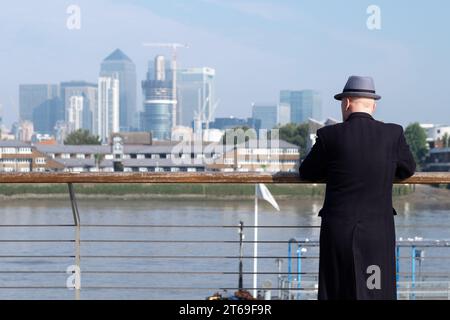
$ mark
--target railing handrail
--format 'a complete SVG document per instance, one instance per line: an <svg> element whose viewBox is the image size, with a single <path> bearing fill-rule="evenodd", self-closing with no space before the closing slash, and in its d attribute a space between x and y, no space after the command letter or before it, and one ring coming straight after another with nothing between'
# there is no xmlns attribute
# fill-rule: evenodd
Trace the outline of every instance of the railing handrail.
<svg viewBox="0 0 450 320"><path fill-rule="evenodd" d="M323 183L326 181L314 182L300 179L299 175L295 173L282 172L278 173L236 172L146 172L103 172L99 173L95 172L58 172L50 173L31 172L29 173L0 173L0 183L216 183L235 183L240 184L269 183L298 183L302 184ZM393 183L398 184L450 184L450 172L418 172L411 177L403 180L395 179Z"/></svg>

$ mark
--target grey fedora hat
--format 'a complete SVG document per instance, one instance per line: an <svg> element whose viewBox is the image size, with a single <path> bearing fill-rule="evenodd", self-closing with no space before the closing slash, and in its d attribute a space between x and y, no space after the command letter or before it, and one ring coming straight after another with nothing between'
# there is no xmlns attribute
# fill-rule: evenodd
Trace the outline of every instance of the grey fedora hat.
<svg viewBox="0 0 450 320"><path fill-rule="evenodd" d="M370 77L354 76L350 76L343 90L343 92L334 96L335 100L341 100L346 97L356 97L369 98L377 100L381 99L381 96L377 95L375 89L374 80Z"/></svg>

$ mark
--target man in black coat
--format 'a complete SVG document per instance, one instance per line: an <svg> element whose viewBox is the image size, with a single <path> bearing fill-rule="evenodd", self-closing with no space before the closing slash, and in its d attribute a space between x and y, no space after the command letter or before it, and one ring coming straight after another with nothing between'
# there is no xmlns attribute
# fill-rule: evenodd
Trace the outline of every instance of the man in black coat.
<svg viewBox="0 0 450 320"><path fill-rule="evenodd" d="M381 98L376 92L372 78L351 76L342 93L335 96L341 103L343 122L338 124L324 127L318 130L315 143L310 152L300 165L299 171L301 179L313 182L326 181L326 193L323 207L318 214L322 219L320 237L319 286L318 300L339 299L396 299L395 229L394 220L395 210L392 204L392 188L394 177L404 179L414 175L416 165L404 136L403 129L400 125L377 121L372 116L376 106L375 101Z"/></svg>

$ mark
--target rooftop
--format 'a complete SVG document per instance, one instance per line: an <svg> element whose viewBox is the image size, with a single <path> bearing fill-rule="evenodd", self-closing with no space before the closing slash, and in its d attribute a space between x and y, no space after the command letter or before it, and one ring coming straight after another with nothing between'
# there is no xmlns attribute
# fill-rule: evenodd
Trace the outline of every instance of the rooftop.
<svg viewBox="0 0 450 320"><path fill-rule="evenodd" d="M0 141L0 147L30 147L32 146L28 143L23 142L15 140L4 140Z"/></svg>
<svg viewBox="0 0 450 320"><path fill-rule="evenodd" d="M125 54L120 49L116 49L116 50L109 55L109 56L104 59L104 61L127 61L132 62L132 60Z"/></svg>

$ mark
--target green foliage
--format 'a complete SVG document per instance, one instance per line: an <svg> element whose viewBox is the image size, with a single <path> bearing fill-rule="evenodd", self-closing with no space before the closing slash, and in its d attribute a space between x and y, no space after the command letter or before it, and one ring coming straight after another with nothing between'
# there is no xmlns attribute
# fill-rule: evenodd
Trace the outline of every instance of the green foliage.
<svg viewBox="0 0 450 320"><path fill-rule="evenodd" d="M296 145L300 147L300 154L305 156L306 152L307 144L309 132L309 127L308 123L304 123L300 124L289 123L289 124L279 127L279 138L288 142Z"/></svg>
<svg viewBox="0 0 450 320"><path fill-rule="evenodd" d="M89 131L84 129L80 129L78 130L73 132L68 135L64 142L65 145L100 145L101 143L100 138L97 136L91 135Z"/></svg>
<svg viewBox="0 0 450 320"><path fill-rule="evenodd" d="M254 195L254 185L248 184L117 184L114 183L110 184L75 184L75 192L80 195L107 196L116 196L139 195L145 196L154 195L164 197L168 197L174 200L179 196L181 200L185 196L198 196L206 198L214 198L226 196L237 196L251 199ZM63 184L0 184L0 195L9 196L30 194L43 195L52 195L59 194L68 196L68 188ZM276 197L280 196L287 198L298 199L311 196L316 197L323 197L325 194L325 184L271 184L267 186L272 194ZM414 186L410 185L393 185L393 196L405 195L414 192Z"/></svg>
<svg viewBox="0 0 450 320"><path fill-rule="evenodd" d="M448 148L449 146L450 138L447 132L443 135L442 139L443 145L444 148Z"/></svg>
<svg viewBox="0 0 450 320"><path fill-rule="evenodd" d="M428 149L426 141L426 133L424 129L416 122L416 123L409 124L405 130L405 137L408 144L418 167L423 164L428 153Z"/></svg>

